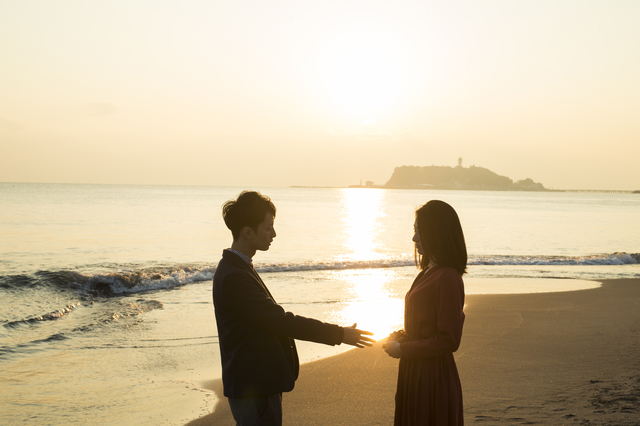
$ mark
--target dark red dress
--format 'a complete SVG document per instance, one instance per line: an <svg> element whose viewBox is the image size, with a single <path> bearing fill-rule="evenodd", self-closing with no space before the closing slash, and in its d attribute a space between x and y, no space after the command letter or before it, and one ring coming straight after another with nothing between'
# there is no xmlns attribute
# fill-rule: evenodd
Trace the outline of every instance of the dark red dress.
<svg viewBox="0 0 640 426"><path fill-rule="evenodd" d="M406 338L400 339L402 355L399 365L394 426L418 425L457 426L464 424L461 386L453 355L460 343L465 316L463 312L464 300L464 285L461 276L455 269L447 267L438 267L419 274L405 298L405 324Z"/></svg>

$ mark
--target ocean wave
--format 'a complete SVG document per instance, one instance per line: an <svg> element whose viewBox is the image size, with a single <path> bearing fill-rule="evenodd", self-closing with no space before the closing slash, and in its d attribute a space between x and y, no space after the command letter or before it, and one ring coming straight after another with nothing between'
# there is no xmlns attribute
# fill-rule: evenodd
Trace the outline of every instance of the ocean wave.
<svg viewBox="0 0 640 426"><path fill-rule="evenodd" d="M610 266L640 263L640 253L630 254L622 252L618 252L611 254L604 254L580 256L480 256L469 259L469 265L494 265L499 266L506 265L510 266L525 265L564 265L568 266L575 265L597 265Z"/></svg>
<svg viewBox="0 0 640 426"><path fill-rule="evenodd" d="M137 317L142 314L155 309L159 309L163 308L163 303L156 300L145 300L141 299L134 301L124 301L122 300L104 299L112 303L102 302L104 308L100 310L90 318L89 323L73 328L71 332L85 332L90 330L99 325L108 325L112 323ZM83 304L79 303L78 304L70 305L57 310L40 315L12 321L5 321L1 323L4 328L17 330L25 326L36 325L40 323L58 320L70 314Z"/></svg>
<svg viewBox="0 0 640 426"><path fill-rule="evenodd" d="M166 267L136 268L111 272L83 273L72 271L41 271L32 276L20 275L0 276L0 287L10 289L24 289L44 285L62 288L88 294L105 296L129 294L174 288L193 283L212 280L216 266L204 265L187 265L181 264ZM618 252L610 254L602 254L579 256L505 256L501 255L491 256L474 256L469 259L468 265L492 265L497 266L542 265L546 266L559 265L595 265L608 266L635 264L640 263L640 253L631 253ZM415 264L412 257L407 256L398 258L369 260L336 260L308 261L268 264L256 264L256 270L261 273L271 273L360 269L375 269L411 266ZM53 318L57 313L52 313Z"/></svg>
<svg viewBox="0 0 640 426"><path fill-rule="evenodd" d="M51 321L56 320L61 318L67 314L72 312L78 305L69 305L60 309L37 316L16 321L11 321L3 323L2 325L7 328L16 328L23 325L27 325L41 322L46 321Z"/></svg>
<svg viewBox="0 0 640 426"><path fill-rule="evenodd" d="M169 289L196 282L211 280L216 268L179 265L169 267L161 268L147 268L109 272L84 273L73 271L40 271L31 276L24 275L0 276L0 288L10 289L26 289L38 287L52 287L95 296L103 296L129 294L157 290Z"/></svg>
<svg viewBox="0 0 640 426"><path fill-rule="evenodd" d="M407 258L398 258L394 259L358 260L339 260L317 261L298 262L275 264L260 264L255 267L256 271L263 273L270 272L285 272L308 271L331 270L362 269L372 269L411 266L414 265L414 260Z"/></svg>

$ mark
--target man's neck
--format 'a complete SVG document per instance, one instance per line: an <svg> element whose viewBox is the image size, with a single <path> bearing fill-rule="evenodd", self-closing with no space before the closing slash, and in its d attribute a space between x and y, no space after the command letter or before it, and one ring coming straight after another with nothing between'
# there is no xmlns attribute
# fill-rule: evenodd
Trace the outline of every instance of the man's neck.
<svg viewBox="0 0 640 426"><path fill-rule="evenodd" d="M243 244L241 240L238 240L233 242L230 248L243 254L249 258L250 259L252 259L256 252L256 250L244 244Z"/></svg>

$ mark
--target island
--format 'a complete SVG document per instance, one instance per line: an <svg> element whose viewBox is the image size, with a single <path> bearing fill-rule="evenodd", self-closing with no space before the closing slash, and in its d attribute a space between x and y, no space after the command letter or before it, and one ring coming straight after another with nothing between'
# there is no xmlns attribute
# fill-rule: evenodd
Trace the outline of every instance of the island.
<svg viewBox="0 0 640 426"><path fill-rule="evenodd" d="M460 158L456 167L430 165L425 167L413 166L401 166L395 168L391 177L386 184L379 186L374 185L372 181L367 181L365 185L352 185L352 187L372 187L402 189L443 189L476 190L535 191L548 191L542 184L534 181L530 178L514 181L508 177L499 175L485 168L472 165L466 168L462 166L462 159Z"/></svg>

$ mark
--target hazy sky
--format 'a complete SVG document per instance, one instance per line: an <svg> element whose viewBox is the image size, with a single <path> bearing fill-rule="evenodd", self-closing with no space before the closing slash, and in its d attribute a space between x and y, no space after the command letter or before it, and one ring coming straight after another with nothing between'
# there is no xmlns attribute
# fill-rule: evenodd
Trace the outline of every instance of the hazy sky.
<svg viewBox="0 0 640 426"><path fill-rule="evenodd" d="M456 165L460 156L464 166L483 166L515 180L531 178L548 187L566 189L640 189L640 1L517 1L331 1L144 1L0 0L0 181L39 182L265 186L313 185L344 186L367 180L385 184L396 166Z"/></svg>

